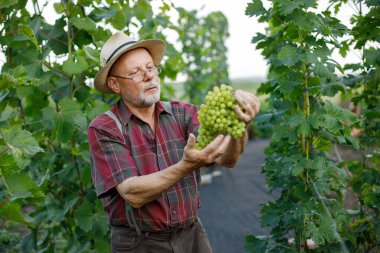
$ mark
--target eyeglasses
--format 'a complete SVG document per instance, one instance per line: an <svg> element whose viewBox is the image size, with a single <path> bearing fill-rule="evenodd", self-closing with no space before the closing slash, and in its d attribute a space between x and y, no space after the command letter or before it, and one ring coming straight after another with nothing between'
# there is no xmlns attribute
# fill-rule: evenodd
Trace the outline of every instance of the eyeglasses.
<svg viewBox="0 0 380 253"><path fill-rule="evenodd" d="M136 73L129 77L120 76L116 75L111 75L109 76L125 79L130 80L135 84L140 82L145 78L145 74L148 72L154 75L154 76L159 74L161 71L161 67L157 66L153 66L151 67L147 67L145 71L138 70Z"/></svg>

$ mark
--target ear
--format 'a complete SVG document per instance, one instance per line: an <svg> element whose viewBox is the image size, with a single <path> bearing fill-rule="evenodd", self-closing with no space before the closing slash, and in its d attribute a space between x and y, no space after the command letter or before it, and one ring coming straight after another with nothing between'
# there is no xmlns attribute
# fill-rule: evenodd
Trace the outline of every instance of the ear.
<svg viewBox="0 0 380 253"><path fill-rule="evenodd" d="M112 77L108 77L107 80L107 84L109 88L113 91L118 94L120 93L120 87L117 81L116 82L116 78Z"/></svg>

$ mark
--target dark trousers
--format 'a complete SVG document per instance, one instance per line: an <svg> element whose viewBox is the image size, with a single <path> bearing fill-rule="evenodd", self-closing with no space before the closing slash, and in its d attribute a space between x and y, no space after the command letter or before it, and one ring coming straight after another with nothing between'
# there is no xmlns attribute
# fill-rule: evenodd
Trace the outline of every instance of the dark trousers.
<svg viewBox="0 0 380 253"><path fill-rule="evenodd" d="M206 232L199 218L198 221L188 228L185 228L179 231L175 232L144 233L139 237L135 231L123 226L111 226L111 243L112 253L136 252L137 253L212 253L212 251Z"/></svg>

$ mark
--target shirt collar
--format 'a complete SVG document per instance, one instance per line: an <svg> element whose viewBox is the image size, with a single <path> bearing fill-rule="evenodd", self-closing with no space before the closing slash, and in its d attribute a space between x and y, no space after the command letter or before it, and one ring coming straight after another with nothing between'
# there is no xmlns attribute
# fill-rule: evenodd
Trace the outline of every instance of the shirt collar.
<svg viewBox="0 0 380 253"><path fill-rule="evenodd" d="M129 122L130 118L134 115L131 112L124 103L122 99L120 99L117 104L117 107L116 114L119 119L123 125L125 125ZM165 106L163 102L162 101L158 101L155 105L156 108L155 113L159 115L163 112L171 114L173 114L171 107L172 106ZM170 105L170 102L164 102L168 105Z"/></svg>

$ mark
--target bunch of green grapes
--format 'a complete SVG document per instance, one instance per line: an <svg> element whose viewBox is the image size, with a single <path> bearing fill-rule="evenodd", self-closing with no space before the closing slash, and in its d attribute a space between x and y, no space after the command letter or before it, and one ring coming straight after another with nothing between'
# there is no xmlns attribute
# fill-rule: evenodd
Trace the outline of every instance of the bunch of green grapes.
<svg viewBox="0 0 380 253"><path fill-rule="evenodd" d="M205 104L202 104L198 113L198 119L200 123L199 134L197 140L196 148L201 149L205 147L220 134L228 134L236 139L244 135L245 129L245 123L239 119L234 109L237 104L237 102L234 96L232 87L223 84L219 87L214 87L213 91L209 91L205 98Z"/></svg>

